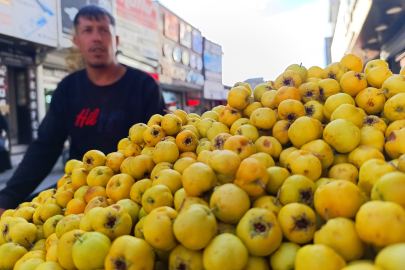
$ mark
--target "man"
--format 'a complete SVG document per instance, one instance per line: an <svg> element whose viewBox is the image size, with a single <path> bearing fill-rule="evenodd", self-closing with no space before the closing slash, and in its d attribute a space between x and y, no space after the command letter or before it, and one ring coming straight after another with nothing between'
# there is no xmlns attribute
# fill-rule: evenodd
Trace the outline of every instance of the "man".
<svg viewBox="0 0 405 270"><path fill-rule="evenodd" d="M118 63L115 56L119 40L114 31L115 19L105 10L96 6L86 6L79 11L74 20L75 31L74 42L85 60L86 68L70 75L60 82L52 98L49 111L45 117L38 131L38 139L31 144L26 153L23 160L4 190L0 191L0 214L6 209L14 208L31 194L52 169L60 154L64 143L69 135L71 139L70 152L70 158L80 160L87 151L94 149L102 151L106 154L116 151L119 140L128 136L128 132L131 126L140 122L146 123L153 114L162 114L165 107L160 89L152 77L138 70L128 68Z"/></svg>

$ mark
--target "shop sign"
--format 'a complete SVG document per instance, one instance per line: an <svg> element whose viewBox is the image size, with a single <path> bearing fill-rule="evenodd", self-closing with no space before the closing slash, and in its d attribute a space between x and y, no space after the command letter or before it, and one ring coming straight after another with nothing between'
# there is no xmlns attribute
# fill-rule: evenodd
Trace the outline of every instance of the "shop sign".
<svg viewBox="0 0 405 270"><path fill-rule="evenodd" d="M169 12L166 12L164 16L164 35L168 38L176 42L178 42L179 38L179 21L177 17Z"/></svg>
<svg viewBox="0 0 405 270"><path fill-rule="evenodd" d="M0 65L0 107L2 110L3 111L4 110L3 114L5 114L7 110L7 98L8 86L7 66L3 65Z"/></svg>
<svg viewBox="0 0 405 270"><path fill-rule="evenodd" d="M191 48L192 40L192 27L184 22L182 20L180 23L180 44L188 48Z"/></svg>
<svg viewBox="0 0 405 270"><path fill-rule="evenodd" d="M119 50L129 53L133 53L153 59L159 59L160 55L159 46L160 48L160 41L159 37L157 15L158 17L158 8L157 4L149 0L118 0L116 3L116 20L117 26L116 28L117 34L120 38Z"/></svg>
<svg viewBox="0 0 405 270"><path fill-rule="evenodd" d="M203 86L204 84L204 76L201 74L197 73L191 69L189 70L188 70L183 67L178 66L174 65L168 61L162 61L161 66L161 74L163 77L167 77L173 80L177 80L180 81L185 82L199 86ZM175 81L173 81L173 84L175 84Z"/></svg>
<svg viewBox="0 0 405 270"><path fill-rule="evenodd" d="M56 47L57 45L57 29L56 6L56 0L16 0L12 1L8 0L1 4L0 19L0 33L17 38L49 46Z"/></svg>
<svg viewBox="0 0 405 270"><path fill-rule="evenodd" d="M81 8L87 5L96 5L101 7L105 9L112 14L112 0L61 0L61 17L62 33L69 35L74 35L73 29L74 25L73 21L76 15Z"/></svg>
<svg viewBox="0 0 405 270"><path fill-rule="evenodd" d="M222 83L222 48L221 46L206 39L204 39L204 53L203 57L204 61L204 75L206 80L204 87L204 98L209 99L222 100L226 100L228 92L224 90L224 87Z"/></svg>
<svg viewBox="0 0 405 270"><path fill-rule="evenodd" d="M203 39L201 34L198 30L194 29L193 30L192 34L193 36L193 50L199 54L202 54L203 48Z"/></svg>
<svg viewBox="0 0 405 270"><path fill-rule="evenodd" d="M34 140L38 138L38 130L39 126L38 115L37 96L36 77L33 67L29 67L28 70L28 75L29 95L29 99L30 99L29 103L31 123L32 137Z"/></svg>

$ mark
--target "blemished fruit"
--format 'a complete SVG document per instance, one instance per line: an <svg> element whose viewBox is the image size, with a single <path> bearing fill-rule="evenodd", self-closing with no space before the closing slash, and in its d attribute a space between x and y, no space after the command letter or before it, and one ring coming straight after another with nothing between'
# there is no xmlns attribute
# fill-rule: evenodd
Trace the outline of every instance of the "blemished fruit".
<svg viewBox="0 0 405 270"><path fill-rule="evenodd" d="M387 62L376 59L367 63L364 73L361 59L349 53L340 60L324 68L313 66L307 70L302 64L292 64L273 81L267 81L253 88L246 82L237 82L230 91L226 102L199 115L199 107L186 107L198 112L191 113L178 109L172 112L164 111L131 126L127 137L120 140L114 152L103 153L95 149L84 154L82 160L71 160L66 163L65 174L57 183L57 188L43 191L35 198L5 211L0 218L0 269L111 270L194 269L297 270L310 269L395 270L404 268L405 216L405 108L404 74L392 74Z"/></svg>

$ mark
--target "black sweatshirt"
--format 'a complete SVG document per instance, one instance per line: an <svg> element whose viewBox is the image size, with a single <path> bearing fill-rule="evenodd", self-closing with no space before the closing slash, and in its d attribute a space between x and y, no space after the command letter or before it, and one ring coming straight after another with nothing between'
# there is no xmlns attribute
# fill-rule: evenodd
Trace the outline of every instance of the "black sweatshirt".
<svg viewBox="0 0 405 270"><path fill-rule="evenodd" d="M14 208L26 198L41 182L50 172L61 153L65 141L69 135L71 139L70 150L70 159L82 160L83 155L90 150L99 150L106 154L116 151L119 140L128 136L129 129L136 123L146 123L153 114L163 114L165 106L160 88L154 79L144 72L128 67L126 72L122 78L114 84L106 86L97 86L90 81L85 70L79 71L68 76L60 82L52 98L49 110L39 127L38 138L29 147L21 163L12 177L7 183L7 187L0 192L0 207L8 209Z"/></svg>

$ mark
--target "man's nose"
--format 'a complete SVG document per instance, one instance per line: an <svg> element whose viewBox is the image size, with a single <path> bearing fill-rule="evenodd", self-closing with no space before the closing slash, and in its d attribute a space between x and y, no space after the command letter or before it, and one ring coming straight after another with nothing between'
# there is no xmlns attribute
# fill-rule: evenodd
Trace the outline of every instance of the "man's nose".
<svg viewBox="0 0 405 270"><path fill-rule="evenodd" d="M97 30L93 31L92 36L94 40L101 40L101 35L100 31L96 29Z"/></svg>

